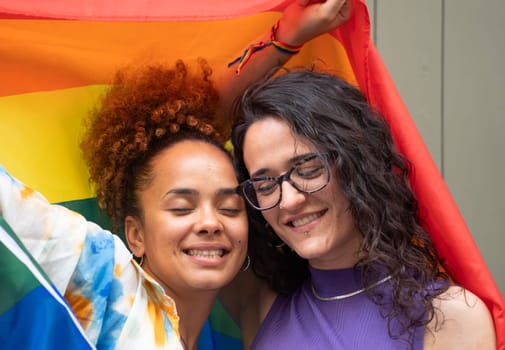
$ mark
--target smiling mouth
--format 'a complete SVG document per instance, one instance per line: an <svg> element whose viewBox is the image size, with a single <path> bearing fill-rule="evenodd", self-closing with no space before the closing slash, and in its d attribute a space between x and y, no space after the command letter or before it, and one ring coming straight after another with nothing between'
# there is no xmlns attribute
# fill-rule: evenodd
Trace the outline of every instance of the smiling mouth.
<svg viewBox="0 0 505 350"><path fill-rule="evenodd" d="M226 254L230 252L229 251L222 249L202 250L192 249L188 249L183 252L190 256L193 256L205 258L218 258L222 257Z"/></svg>
<svg viewBox="0 0 505 350"><path fill-rule="evenodd" d="M289 222L289 225L293 227L297 227L308 224L309 223L322 216L326 213L327 210L326 209L316 213L312 214L308 216Z"/></svg>

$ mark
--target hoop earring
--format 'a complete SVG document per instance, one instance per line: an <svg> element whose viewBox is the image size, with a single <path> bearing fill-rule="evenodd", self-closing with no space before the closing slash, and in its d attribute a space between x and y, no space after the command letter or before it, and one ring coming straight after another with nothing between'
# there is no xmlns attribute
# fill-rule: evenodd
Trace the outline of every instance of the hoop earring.
<svg viewBox="0 0 505 350"><path fill-rule="evenodd" d="M141 268L144 261L144 255L142 255L139 262L139 266L141 266Z"/></svg>
<svg viewBox="0 0 505 350"><path fill-rule="evenodd" d="M246 265L245 267L242 267L241 271L244 272L248 270L250 266L251 262L250 256L248 255L247 254Z"/></svg>

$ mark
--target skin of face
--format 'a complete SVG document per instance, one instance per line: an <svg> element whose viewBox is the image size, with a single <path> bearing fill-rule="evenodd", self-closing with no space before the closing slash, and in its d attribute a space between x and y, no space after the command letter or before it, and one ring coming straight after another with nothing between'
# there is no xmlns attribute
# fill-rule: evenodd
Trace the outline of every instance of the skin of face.
<svg viewBox="0 0 505 350"><path fill-rule="evenodd" d="M235 191L238 182L231 163L224 153L212 145L199 141L184 141L174 145L163 151L153 159L154 177L146 189L139 193L143 215L143 219L128 217L125 221L127 238L131 249L136 256L144 256L143 268L158 281L169 295L175 296L186 293L219 289L229 282L238 272L246 257L248 228L244 201Z"/></svg>
<svg viewBox="0 0 505 350"><path fill-rule="evenodd" d="M349 202L344 196L335 178L334 169L330 167L333 173L327 186L320 191L310 194L299 192L286 181L282 182L282 200L276 207L262 212L263 216L282 240L299 255L308 260L311 266L321 269L330 269L345 268L353 266L357 259L356 255L361 241L361 235L355 227L349 207ZM295 159L308 154L318 153L314 146L307 140L293 134L287 123L273 116L268 116L252 124L246 133L244 141L244 161L251 177L264 176L278 176L287 172L296 163Z"/></svg>

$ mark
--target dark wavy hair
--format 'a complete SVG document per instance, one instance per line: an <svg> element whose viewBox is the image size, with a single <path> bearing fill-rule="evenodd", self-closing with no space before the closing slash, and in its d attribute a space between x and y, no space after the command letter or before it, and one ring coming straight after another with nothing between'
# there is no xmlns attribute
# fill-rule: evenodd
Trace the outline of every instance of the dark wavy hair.
<svg viewBox="0 0 505 350"><path fill-rule="evenodd" d="M435 315L432 300L449 288L449 278L443 270L430 237L421 225L418 215L418 203L409 183L411 165L396 149L388 126L382 116L373 110L360 90L332 74L310 70L294 70L264 80L250 87L236 104L235 109L237 120L232 131L232 138L236 166L241 182L249 178L243 157L244 139L249 127L258 120L273 116L287 123L295 135L312 143L318 151L328 154L335 170L334 178L339 184L349 202L354 224L363 237L359 253L360 258L355 267L362 271L364 285L372 284L378 276L391 275L392 306L385 307L385 301L379 287L368 293L376 304L384 306L389 323L399 322L401 329L400 334L390 334L394 338L413 331L415 327L426 325ZM259 277L265 279L276 292L286 294L293 292L309 276L308 263L287 247L279 247L279 239L268 227L261 213L250 208L250 234L249 253L251 257L253 270Z"/></svg>
<svg viewBox="0 0 505 350"><path fill-rule="evenodd" d="M190 70L187 64L180 60L172 66L161 63L150 63L145 65L126 67L118 71L110 87L104 94L99 104L90 114L81 144L82 154L90 174L90 181L95 187L99 205L111 219L113 231L122 228L124 218L129 215L141 217L142 213L136 193L147 185L152 177L151 160L163 150L178 142L190 139L203 141L214 145L228 155L231 162L231 155L222 147L227 132L215 117L218 104L218 95L210 78L212 70L205 60L199 60L195 71Z"/></svg>

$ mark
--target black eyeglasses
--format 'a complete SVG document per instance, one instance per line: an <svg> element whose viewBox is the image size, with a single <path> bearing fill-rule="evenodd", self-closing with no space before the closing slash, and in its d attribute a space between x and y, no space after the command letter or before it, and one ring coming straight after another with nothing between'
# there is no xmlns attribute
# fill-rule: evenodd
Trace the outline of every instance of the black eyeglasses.
<svg viewBox="0 0 505 350"><path fill-rule="evenodd" d="M282 196L282 182L286 181L299 191L306 193L313 193L321 190L329 183L330 177L330 170L328 162L326 158L323 154L313 154L304 158L298 162L287 172L280 176L264 176L249 179L239 184L244 196L251 206L258 210L268 210L280 203Z"/></svg>

